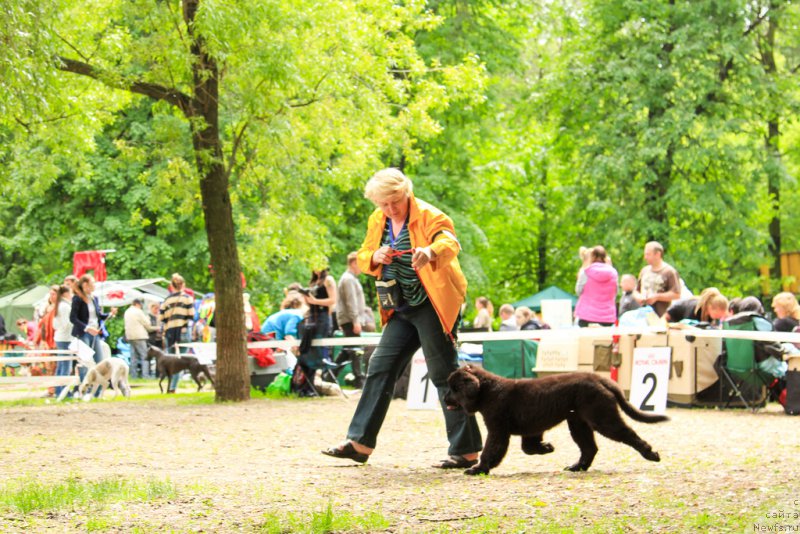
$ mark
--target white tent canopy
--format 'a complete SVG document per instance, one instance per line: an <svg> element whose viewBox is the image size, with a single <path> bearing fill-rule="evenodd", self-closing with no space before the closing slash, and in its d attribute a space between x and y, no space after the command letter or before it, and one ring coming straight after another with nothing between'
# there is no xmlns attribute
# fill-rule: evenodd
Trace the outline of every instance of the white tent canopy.
<svg viewBox="0 0 800 534"><path fill-rule="evenodd" d="M165 281L165 278L154 278L150 279L126 280L110 280L102 282L96 282L95 287L94 295L98 297L101 306L107 306L116 307L130 305L134 299L139 298L147 301L162 302L168 294L167 290L157 285L156 282Z"/></svg>

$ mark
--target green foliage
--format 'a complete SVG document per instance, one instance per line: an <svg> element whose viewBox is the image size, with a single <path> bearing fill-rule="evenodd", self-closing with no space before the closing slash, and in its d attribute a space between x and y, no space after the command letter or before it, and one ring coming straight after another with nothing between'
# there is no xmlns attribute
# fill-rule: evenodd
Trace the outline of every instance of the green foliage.
<svg viewBox="0 0 800 534"><path fill-rule="evenodd" d="M38 511L51 511L74 507L125 501L150 501L175 497L177 493L175 486L169 480L163 481L153 479L145 481L129 480L117 477L100 479L96 481L85 481L73 476L62 482L47 484L34 479L21 479L7 484L0 489L0 506L9 509L13 509L25 514Z"/></svg>
<svg viewBox="0 0 800 534"><path fill-rule="evenodd" d="M262 311L276 309L286 284L307 281L312 267L328 264L336 275L344 270L344 255L360 246L371 205L362 195L363 184L375 170L389 165L403 168L414 179L416 193L453 217L463 249L460 259L470 282L470 297L486 294L497 304L515 300L551 284L573 288L580 245L604 244L620 272L639 272L643 242L654 238L667 245L667 257L695 292L711 284L731 295L758 292L758 266L774 262L769 223L780 217L783 251L799 249L796 177L800 171L800 93L797 88L800 7L787 1L760 5L737 0L666 3L585 0L554 3L445 0L426 2L327 2L202 0L192 30L220 66L219 123L241 261L253 300ZM196 167L211 156L193 151L188 120L177 106L127 91L137 83L193 94L192 61L180 2L115 1L90 6L73 0L45 4L40 0L9 0L0 11L0 289L62 280L77 249L112 248L107 264L112 278L165 277L178 270L200 291L212 290L205 228L218 222L203 220ZM99 70L94 78L66 72L62 57L83 61Z"/></svg>
<svg viewBox="0 0 800 534"><path fill-rule="evenodd" d="M313 534L318 534L334 532L370 532L388 529L391 523L379 512L370 512L360 515L344 510L334 509L333 505L330 501L323 510L313 510L310 515L302 514L271 512L264 515L264 521L259 528L259 532L268 533L298 532Z"/></svg>

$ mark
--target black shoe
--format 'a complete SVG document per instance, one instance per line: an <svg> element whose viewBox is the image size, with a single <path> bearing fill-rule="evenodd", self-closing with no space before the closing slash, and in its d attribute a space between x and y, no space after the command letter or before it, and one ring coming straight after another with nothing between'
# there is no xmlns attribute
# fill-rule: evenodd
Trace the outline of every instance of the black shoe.
<svg viewBox="0 0 800 534"><path fill-rule="evenodd" d="M433 467L441 469L459 469L472 467L478 463L478 459L469 460L459 455L451 455L446 459L437 464L434 464Z"/></svg>
<svg viewBox="0 0 800 534"><path fill-rule="evenodd" d="M320 451L325 455L331 456L336 458L349 459L362 464L367 462L369 455L367 454L357 452L352 443L348 441L345 445L337 447L333 447Z"/></svg>

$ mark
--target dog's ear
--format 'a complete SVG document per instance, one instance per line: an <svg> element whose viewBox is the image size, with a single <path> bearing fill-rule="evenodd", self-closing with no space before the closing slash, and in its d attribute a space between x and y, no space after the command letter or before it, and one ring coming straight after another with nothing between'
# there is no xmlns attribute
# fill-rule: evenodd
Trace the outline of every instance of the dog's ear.
<svg viewBox="0 0 800 534"><path fill-rule="evenodd" d="M471 399L476 399L480 390L480 381L473 373L463 381L462 385L464 393Z"/></svg>

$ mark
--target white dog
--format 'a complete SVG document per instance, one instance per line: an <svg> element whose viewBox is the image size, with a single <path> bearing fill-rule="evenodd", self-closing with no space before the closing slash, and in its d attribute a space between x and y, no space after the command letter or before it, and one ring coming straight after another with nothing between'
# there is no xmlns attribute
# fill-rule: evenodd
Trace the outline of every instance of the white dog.
<svg viewBox="0 0 800 534"><path fill-rule="evenodd" d="M84 400L90 400L92 392L98 387L108 388L109 382L114 389L114 398L121 391L126 398L130 397L131 390L128 382L129 366L121 359L114 357L103 360L95 366L89 369L84 379L79 387L79 395L84 396Z"/></svg>

